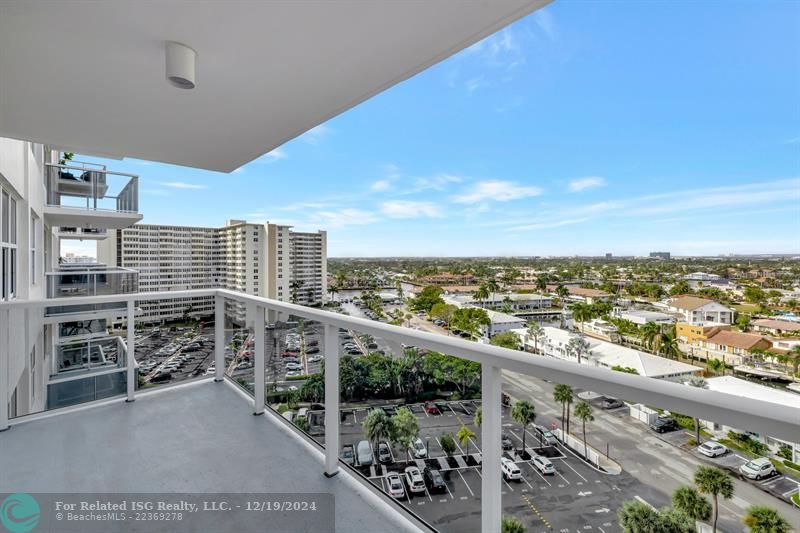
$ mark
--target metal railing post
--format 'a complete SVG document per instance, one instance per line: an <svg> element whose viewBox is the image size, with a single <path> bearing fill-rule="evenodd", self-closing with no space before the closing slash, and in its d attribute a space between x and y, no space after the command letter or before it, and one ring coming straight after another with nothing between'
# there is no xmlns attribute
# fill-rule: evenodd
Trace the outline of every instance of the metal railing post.
<svg viewBox="0 0 800 533"><path fill-rule="evenodd" d="M254 371L254 415L259 415L264 412L265 394L265 307L256 304L254 316L254 354L255 358Z"/></svg>
<svg viewBox="0 0 800 533"><path fill-rule="evenodd" d="M126 353L127 375L127 402L131 402L135 401L136 371L135 364L135 309L134 300L130 299L127 303L127 340Z"/></svg>
<svg viewBox="0 0 800 533"><path fill-rule="evenodd" d="M339 411L340 388L339 371L339 354L338 327L326 323L324 330L324 352L325 358L324 362L325 400L325 448L326 462L325 475L330 478L338 473L339 433L340 416Z"/></svg>
<svg viewBox="0 0 800 533"><path fill-rule="evenodd" d="M225 335L224 337L225 329L225 298L217 293L214 297L215 305L215 381L220 382L224 380L224 367Z"/></svg>
<svg viewBox="0 0 800 533"><path fill-rule="evenodd" d="M486 533L495 533L500 530L501 525L502 507L500 458L502 454L501 445L501 368L483 363L482 368L482 415L481 434L482 454L481 519L481 532Z"/></svg>

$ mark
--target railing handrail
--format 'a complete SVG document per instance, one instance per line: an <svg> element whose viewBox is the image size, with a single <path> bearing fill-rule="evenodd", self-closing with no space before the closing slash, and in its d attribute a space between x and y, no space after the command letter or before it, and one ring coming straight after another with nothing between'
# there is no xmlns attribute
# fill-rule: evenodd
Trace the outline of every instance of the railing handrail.
<svg viewBox="0 0 800 533"><path fill-rule="evenodd" d="M80 166L75 166L66 164L48 163L44 163L48 167L86 172L95 172L126 177L134 179L138 179L138 175L123 172L107 170L103 165L101 169L93 168L88 168ZM86 164L93 164L91 163L83 163Z"/></svg>
<svg viewBox="0 0 800 533"><path fill-rule="evenodd" d="M800 399L797 408L755 399L744 401L739 396L616 371L465 340L340 314L223 289L196 289L189 290L74 297L0 302L0 310L87 304L160 300L191 297L220 296L243 303L256 305L267 309L369 334L377 337L444 353L507 370L551 381L560 382L689 415L793 442L800 442Z"/></svg>
<svg viewBox="0 0 800 533"><path fill-rule="evenodd" d="M93 269L83 267L85 268L77 268L73 270L68 268L58 271L45 272L45 276L78 275L105 274L139 274L137 270L124 267L106 267L103 269Z"/></svg>

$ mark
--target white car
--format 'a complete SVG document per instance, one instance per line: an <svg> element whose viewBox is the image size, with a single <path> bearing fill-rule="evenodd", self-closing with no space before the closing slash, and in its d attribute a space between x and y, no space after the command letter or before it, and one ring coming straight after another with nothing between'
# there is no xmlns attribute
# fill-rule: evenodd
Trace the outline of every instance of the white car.
<svg viewBox="0 0 800 533"><path fill-rule="evenodd" d="M402 480L401 476L396 472L390 472L386 474L386 478L388 489L388 493L394 498L399 500L405 498L405 491Z"/></svg>
<svg viewBox="0 0 800 533"><path fill-rule="evenodd" d="M698 452L708 457L715 457L724 455L728 450L725 446L717 442L713 441L706 441L701 444L698 448Z"/></svg>
<svg viewBox="0 0 800 533"><path fill-rule="evenodd" d="M308 358L308 362L312 363L322 361L323 357L324 356L318 355L314 355Z"/></svg>
<svg viewBox="0 0 800 533"><path fill-rule="evenodd" d="M417 438L412 445L412 449L414 457L419 459L423 459L427 457L427 450L421 438Z"/></svg>
<svg viewBox="0 0 800 533"><path fill-rule="evenodd" d="M289 371L286 373L286 377L296 377L301 375L301 372L297 370L291 370L293 371Z"/></svg>
<svg viewBox="0 0 800 533"><path fill-rule="evenodd" d="M214 374L216 370L215 371L215 367L208 367L205 372L205 376L206 375Z"/></svg>
<svg viewBox="0 0 800 533"><path fill-rule="evenodd" d="M419 469L415 466L410 466L405 469L405 475L408 486L411 493L425 493L425 484L424 479Z"/></svg>
<svg viewBox="0 0 800 533"><path fill-rule="evenodd" d="M517 465L511 460L505 457L501 457L501 470L503 477L507 480L514 480L521 481L521 471Z"/></svg>
<svg viewBox="0 0 800 533"><path fill-rule="evenodd" d="M302 367L299 363L289 362L290 363L286 363L285 368L290 371L294 370L295 371L300 370L303 368Z"/></svg>
<svg viewBox="0 0 800 533"><path fill-rule="evenodd" d="M551 461L545 457L538 455L533 455L531 462L534 467L541 473L545 475L554 475L556 471Z"/></svg>
<svg viewBox="0 0 800 533"><path fill-rule="evenodd" d="M740 465L739 471L742 475L750 479L759 480L763 478L769 477L775 474L776 470L774 466L768 458L761 457L752 460L741 466Z"/></svg>

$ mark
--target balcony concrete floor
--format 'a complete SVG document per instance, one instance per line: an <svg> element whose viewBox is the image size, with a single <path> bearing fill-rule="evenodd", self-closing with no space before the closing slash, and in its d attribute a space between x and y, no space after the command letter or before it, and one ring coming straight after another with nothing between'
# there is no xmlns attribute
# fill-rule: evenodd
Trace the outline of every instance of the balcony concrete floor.
<svg viewBox="0 0 800 533"><path fill-rule="evenodd" d="M365 488L345 471L330 479L323 476L324 465L321 454L308 451L304 442L271 414L253 417L252 406L230 383L203 382L139 396L134 403L115 402L20 424L0 434L0 492L102 492L119 493L198 492L333 493L335 500L335 530L348 533L417 530L392 508L371 503Z"/></svg>

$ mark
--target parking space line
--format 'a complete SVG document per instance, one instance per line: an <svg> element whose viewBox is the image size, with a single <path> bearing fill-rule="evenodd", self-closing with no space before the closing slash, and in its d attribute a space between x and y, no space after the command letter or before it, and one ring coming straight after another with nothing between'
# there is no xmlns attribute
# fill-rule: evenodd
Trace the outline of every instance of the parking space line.
<svg viewBox="0 0 800 533"><path fill-rule="evenodd" d="M455 470L461 478L465 485L468 490L473 497L475 496L469 485L466 481L466 480L461 473L460 470Z"/></svg>
<svg viewBox="0 0 800 533"><path fill-rule="evenodd" d="M584 477L576 470L565 460L561 462L563 462L564 466L565 465L578 475L584 482L588 482L588 480Z"/></svg>
<svg viewBox="0 0 800 533"><path fill-rule="evenodd" d="M556 469L556 474L564 480L567 484L572 484L557 470Z"/></svg>
<svg viewBox="0 0 800 533"><path fill-rule="evenodd" d="M445 481L445 486L447 491L450 496L451 500L455 499L454 498L453 494L449 488L449 487Z"/></svg>
<svg viewBox="0 0 800 533"><path fill-rule="evenodd" d="M529 488L533 489L534 487L529 483L525 477L526 476L521 475L521 479L529 486Z"/></svg>
<svg viewBox="0 0 800 533"><path fill-rule="evenodd" d="M534 467L530 465L529 465L534 472L535 473L546 483L550 486L552 487L552 484Z"/></svg>

